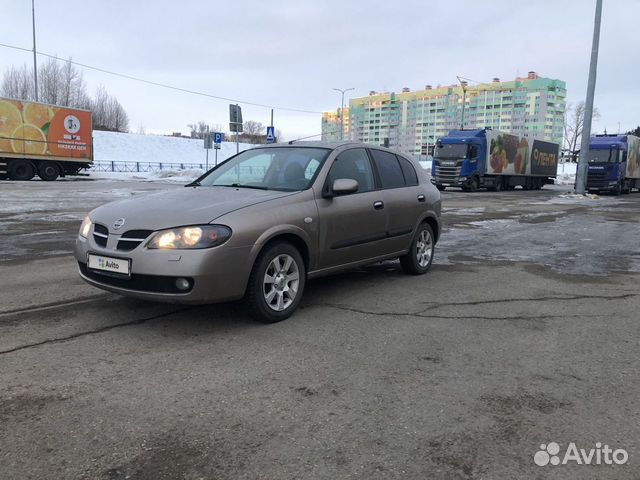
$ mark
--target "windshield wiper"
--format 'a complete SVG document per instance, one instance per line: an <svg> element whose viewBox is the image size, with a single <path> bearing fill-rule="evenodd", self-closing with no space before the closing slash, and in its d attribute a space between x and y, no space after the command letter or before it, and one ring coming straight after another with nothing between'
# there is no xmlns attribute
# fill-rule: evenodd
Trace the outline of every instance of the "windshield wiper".
<svg viewBox="0 0 640 480"><path fill-rule="evenodd" d="M233 184L229 184L213 185L214 186L223 187L244 188L254 189L265 190L269 190L269 188L264 186L250 185L246 184L234 183Z"/></svg>
<svg viewBox="0 0 640 480"><path fill-rule="evenodd" d="M201 186L201 183L198 181L196 180L192 182L185 185L185 187L194 187Z"/></svg>

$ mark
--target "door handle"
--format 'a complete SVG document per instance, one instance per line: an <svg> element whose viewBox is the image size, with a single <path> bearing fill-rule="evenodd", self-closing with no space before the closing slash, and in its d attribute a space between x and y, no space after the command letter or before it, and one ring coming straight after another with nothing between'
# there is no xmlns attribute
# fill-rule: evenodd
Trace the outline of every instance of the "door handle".
<svg viewBox="0 0 640 480"><path fill-rule="evenodd" d="M383 209L384 207L384 203L381 201L375 201L373 205L374 209L379 210Z"/></svg>
<svg viewBox="0 0 640 480"><path fill-rule="evenodd" d="M425 196L423 194L419 194L417 197L418 201L421 202L425 202Z"/></svg>

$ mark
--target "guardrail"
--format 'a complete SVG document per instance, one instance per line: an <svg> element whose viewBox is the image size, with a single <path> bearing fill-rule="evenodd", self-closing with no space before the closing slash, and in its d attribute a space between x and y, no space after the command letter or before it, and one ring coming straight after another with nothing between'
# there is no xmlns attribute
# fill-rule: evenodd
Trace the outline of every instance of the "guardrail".
<svg viewBox="0 0 640 480"><path fill-rule="evenodd" d="M107 161L102 160L98 161L94 161L89 171L102 172L152 172L157 172L165 170L170 170L205 169L206 164L173 163L157 162L117 161ZM209 165L210 169L214 165L210 163Z"/></svg>

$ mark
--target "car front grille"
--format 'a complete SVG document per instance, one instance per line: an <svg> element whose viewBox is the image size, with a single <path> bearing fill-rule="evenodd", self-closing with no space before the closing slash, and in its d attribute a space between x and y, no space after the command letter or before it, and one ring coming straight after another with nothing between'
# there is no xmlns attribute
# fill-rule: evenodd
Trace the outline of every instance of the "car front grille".
<svg viewBox="0 0 640 480"><path fill-rule="evenodd" d="M95 243L101 247L106 247L108 238L108 229L104 225L98 224L94 224L94 231L93 236Z"/></svg>
<svg viewBox="0 0 640 480"><path fill-rule="evenodd" d="M131 230L124 233L120 238L117 244L117 250L124 251L131 251L137 247L149 237L153 231L151 230Z"/></svg>
<svg viewBox="0 0 640 480"><path fill-rule="evenodd" d="M442 166L438 163L435 167L434 177L437 183L458 183L462 166L461 165L451 166Z"/></svg>
<svg viewBox="0 0 640 480"><path fill-rule="evenodd" d="M608 186L608 173L604 171L600 172L589 172L587 178L587 187L596 188L603 188Z"/></svg>

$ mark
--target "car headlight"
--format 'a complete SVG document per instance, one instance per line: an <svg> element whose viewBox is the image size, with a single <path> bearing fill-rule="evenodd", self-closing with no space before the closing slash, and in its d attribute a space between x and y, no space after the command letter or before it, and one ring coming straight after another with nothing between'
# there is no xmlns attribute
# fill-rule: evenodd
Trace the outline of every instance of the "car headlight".
<svg viewBox="0 0 640 480"><path fill-rule="evenodd" d="M146 247L150 249L201 249L213 247L221 245L229 239L232 233L230 228L222 225L202 225L176 228L158 231L152 237L147 244Z"/></svg>
<svg viewBox="0 0 640 480"><path fill-rule="evenodd" d="M88 237L92 223L92 222L89 216L86 216L83 221L80 227L79 234L79 236L86 239Z"/></svg>

